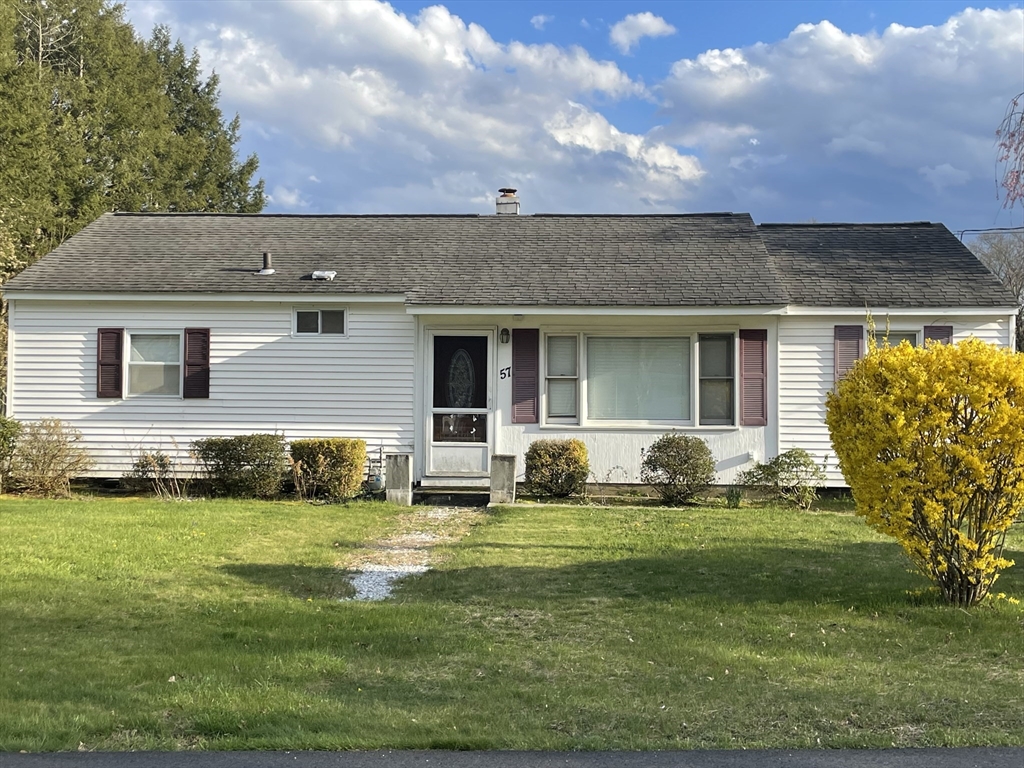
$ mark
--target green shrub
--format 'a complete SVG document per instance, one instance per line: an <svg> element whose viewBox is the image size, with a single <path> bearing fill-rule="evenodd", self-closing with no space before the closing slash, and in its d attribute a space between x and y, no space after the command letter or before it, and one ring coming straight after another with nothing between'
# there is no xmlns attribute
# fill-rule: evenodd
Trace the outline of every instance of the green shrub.
<svg viewBox="0 0 1024 768"><path fill-rule="evenodd" d="M706 442L700 438L671 432L662 436L645 451L641 469L641 480L655 489L665 503L671 506L688 503L708 490L715 481L715 460Z"/></svg>
<svg viewBox="0 0 1024 768"><path fill-rule="evenodd" d="M293 440L290 447L296 491L301 498L325 498L329 500L342 500L354 497L360 492L366 461L366 444L364 440L341 438Z"/></svg>
<svg viewBox="0 0 1024 768"><path fill-rule="evenodd" d="M23 425L17 440L16 449L13 457L11 474L14 486L25 492L50 498L70 496L70 480L85 474L92 466L92 460L86 451L78 445L82 438L81 433L58 419L44 419Z"/></svg>
<svg viewBox="0 0 1024 768"><path fill-rule="evenodd" d="M0 414L0 492L3 492L5 482L10 475L12 462L19 435L21 431L21 423Z"/></svg>
<svg viewBox="0 0 1024 768"><path fill-rule="evenodd" d="M249 498L273 498L279 494L287 465L284 436L280 434L251 434L229 437L204 439L192 442L192 453L203 468L212 494Z"/></svg>
<svg viewBox="0 0 1024 768"><path fill-rule="evenodd" d="M530 492L535 495L563 498L582 493L585 489L586 481L590 473L588 455L585 444L577 439L557 440L536 440L530 444L525 456L525 483Z"/></svg>
<svg viewBox="0 0 1024 768"><path fill-rule="evenodd" d="M825 473L806 450L797 448L787 451L775 457L766 463L757 463L750 469L740 474L738 481L763 493L774 499L793 503L802 509L809 509L817 497L817 490L826 480Z"/></svg>

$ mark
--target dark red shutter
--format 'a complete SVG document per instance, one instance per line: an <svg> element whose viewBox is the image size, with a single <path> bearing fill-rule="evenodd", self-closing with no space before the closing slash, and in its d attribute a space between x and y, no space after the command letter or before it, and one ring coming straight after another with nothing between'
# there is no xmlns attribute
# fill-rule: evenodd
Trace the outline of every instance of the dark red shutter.
<svg viewBox="0 0 1024 768"><path fill-rule="evenodd" d="M740 425L745 426L765 426L767 422L767 375L768 341L766 329L748 329L739 331L740 349Z"/></svg>
<svg viewBox="0 0 1024 768"><path fill-rule="evenodd" d="M97 332L97 398L122 398L122 370L124 330L119 328L100 328Z"/></svg>
<svg viewBox="0 0 1024 768"><path fill-rule="evenodd" d="M925 343L931 340L944 344L952 344L953 330L953 326L924 326L924 339Z"/></svg>
<svg viewBox="0 0 1024 768"><path fill-rule="evenodd" d="M834 329L834 381L841 379L864 354L864 330L862 325L836 325Z"/></svg>
<svg viewBox="0 0 1024 768"><path fill-rule="evenodd" d="M512 423L524 424L538 422L539 406L539 329L515 329L512 333Z"/></svg>
<svg viewBox="0 0 1024 768"><path fill-rule="evenodd" d="M210 329L185 328L185 363L183 393L183 398L209 398L210 366Z"/></svg>

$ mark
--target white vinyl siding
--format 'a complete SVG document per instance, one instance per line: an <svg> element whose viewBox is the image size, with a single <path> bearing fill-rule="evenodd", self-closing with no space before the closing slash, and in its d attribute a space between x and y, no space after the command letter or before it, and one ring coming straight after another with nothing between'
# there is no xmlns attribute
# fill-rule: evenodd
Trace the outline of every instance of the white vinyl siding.
<svg viewBox="0 0 1024 768"><path fill-rule="evenodd" d="M867 325L863 316L827 317L780 317L778 334L779 384L779 453L798 447L807 450L826 470L829 486L839 487L847 485L838 467L825 420L825 401L827 392L833 388L834 325ZM1009 327L1006 319L963 317L943 318L938 310L935 315L924 318L908 316L894 316L889 319L892 327L905 331L912 328L920 328L915 334L919 340L925 325L949 325L953 327L953 341L958 342L971 336L1005 347L1009 341ZM874 318L881 321L884 329L885 318ZM890 333L891 344L896 333Z"/></svg>
<svg viewBox="0 0 1024 768"><path fill-rule="evenodd" d="M398 304L349 305L347 336L294 336L292 303L58 302L16 300L12 325L14 336L11 416L27 421L56 416L83 432L84 444L96 461L95 476L117 476L129 468L133 451L161 449L185 460L190 443L197 438L260 432L282 432L288 440L306 437L340 436L366 439L368 451L413 452L415 320ZM123 401L96 398L97 328L124 327L130 335L134 329L211 328L210 399L183 400L177 397L126 397Z"/></svg>

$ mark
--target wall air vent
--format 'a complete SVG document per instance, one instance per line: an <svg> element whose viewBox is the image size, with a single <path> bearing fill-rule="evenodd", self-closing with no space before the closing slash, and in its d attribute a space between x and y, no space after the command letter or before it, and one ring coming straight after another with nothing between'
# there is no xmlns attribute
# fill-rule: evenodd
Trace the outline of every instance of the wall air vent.
<svg viewBox="0 0 1024 768"><path fill-rule="evenodd" d="M331 270L316 270L311 273L311 279L315 281L333 281L337 273Z"/></svg>

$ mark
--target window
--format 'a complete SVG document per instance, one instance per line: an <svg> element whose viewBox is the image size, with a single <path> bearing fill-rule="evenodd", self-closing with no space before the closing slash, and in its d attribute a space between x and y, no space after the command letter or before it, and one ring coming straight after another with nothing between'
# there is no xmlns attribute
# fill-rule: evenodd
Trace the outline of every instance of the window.
<svg viewBox="0 0 1024 768"><path fill-rule="evenodd" d="M699 373L700 425L731 425L735 422L733 418L734 398L734 375L733 336L729 334L710 334L699 336L699 347L700 369Z"/></svg>
<svg viewBox="0 0 1024 768"><path fill-rule="evenodd" d="M609 338L589 337L587 341L587 416L593 420L681 421L690 420L690 338Z"/></svg>
<svg viewBox="0 0 1024 768"><path fill-rule="evenodd" d="M150 396L179 396L181 392L181 335L177 333L130 333L129 338L128 375L128 394Z"/></svg>
<svg viewBox="0 0 1024 768"><path fill-rule="evenodd" d="M565 420L575 422L578 418L578 356L577 352L578 338L574 336L548 336L546 343L546 381L547 417L552 420Z"/></svg>
<svg viewBox="0 0 1024 768"><path fill-rule="evenodd" d="M327 310L314 309L310 310L295 310L295 333L299 335L344 335L346 331L345 310Z"/></svg>
<svg viewBox="0 0 1024 768"><path fill-rule="evenodd" d="M917 332L911 331L889 331L888 333L884 331L874 332L874 340L877 347L886 346L895 347L905 340L913 347L918 347L918 336Z"/></svg>

